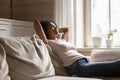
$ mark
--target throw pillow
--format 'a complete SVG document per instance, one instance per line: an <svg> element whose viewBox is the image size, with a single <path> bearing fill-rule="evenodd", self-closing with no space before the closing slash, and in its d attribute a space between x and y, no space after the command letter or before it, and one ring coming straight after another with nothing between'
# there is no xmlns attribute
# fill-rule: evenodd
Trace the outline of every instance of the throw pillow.
<svg viewBox="0 0 120 80"><path fill-rule="evenodd" d="M3 37L0 38L0 42L4 47L7 55L7 59L10 70L10 75L13 80L32 80L39 79L41 78L50 76L55 75L53 64L52 65L51 59L49 55L48 51L45 45L41 39L39 39L37 35L33 35L33 37L32 38L28 37L11 37L7 38Z"/></svg>
<svg viewBox="0 0 120 80"><path fill-rule="evenodd" d="M8 74L9 71L8 66L6 59L6 53L2 45L0 43L0 80L10 80L10 78Z"/></svg>

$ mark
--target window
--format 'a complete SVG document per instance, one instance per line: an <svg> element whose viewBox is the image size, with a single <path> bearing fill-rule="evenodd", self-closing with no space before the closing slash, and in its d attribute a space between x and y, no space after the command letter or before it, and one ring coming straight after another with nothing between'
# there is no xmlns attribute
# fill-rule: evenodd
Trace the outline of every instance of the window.
<svg viewBox="0 0 120 80"><path fill-rule="evenodd" d="M117 33L114 34L114 42L113 46L120 46L120 30L119 32L120 28L120 4L119 6L120 0L91 0L91 34L92 38L94 36L102 36L103 38L103 47L105 43L104 42L105 37L104 34L105 36L107 32L112 29L117 29Z"/></svg>
<svg viewBox="0 0 120 80"><path fill-rule="evenodd" d="M56 16L55 20L58 25L63 26L69 26L70 28L70 41L75 44L77 48L84 47L91 47L92 45L92 37L97 36L103 37L102 38L102 46L105 46L105 37L106 33L108 33L110 29L117 29L117 33L114 34L114 40L113 45L116 46L120 46L120 27L120 4L119 6L120 0L55 0L55 16Z"/></svg>

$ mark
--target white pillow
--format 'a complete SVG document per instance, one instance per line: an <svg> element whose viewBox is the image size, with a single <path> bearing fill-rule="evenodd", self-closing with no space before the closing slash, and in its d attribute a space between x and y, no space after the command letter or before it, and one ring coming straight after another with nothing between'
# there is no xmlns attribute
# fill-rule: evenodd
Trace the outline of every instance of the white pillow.
<svg viewBox="0 0 120 80"><path fill-rule="evenodd" d="M8 70L8 65L6 59L6 54L4 49L2 45L0 43L0 80L10 80L10 78L8 74L9 68Z"/></svg>
<svg viewBox="0 0 120 80"><path fill-rule="evenodd" d="M93 62L97 62L110 61L116 60L120 59L120 49L115 48L117 49L114 48L112 49L113 48L109 49L110 48L106 49L108 48L104 49L95 49L91 51L91 56L90 60Z"/></svg>
<svg viewBox="0 0 120 80"><path fill-rule="evenodd" d="M26 37L13 37L5 38L1 37L0 40L1 43L4 47L6 51L7 55L7 59L10 70L10 75L12 79L17 80L33 80L38 79L49 76L55 75L54 68L52 63L47 49L45 45L41 39L35 37L38 37L35 35L34 34L32 38Z"/></svg>
<svg viewBox="0 0 120 80"><path fill-rule="evenodd" d="M48 49L51 59L55 69L55 74L58 75L64 76L68 76L68 74L64 68L63 66L60 58L54 54L52 50L49 45L46 45Z"/></svg>

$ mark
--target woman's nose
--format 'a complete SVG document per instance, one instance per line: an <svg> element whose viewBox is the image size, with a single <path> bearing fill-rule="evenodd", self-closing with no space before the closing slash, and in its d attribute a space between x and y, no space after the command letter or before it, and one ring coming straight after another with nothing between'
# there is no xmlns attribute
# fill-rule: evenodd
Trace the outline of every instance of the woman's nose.
<svg viewBox="0 0 120 80"><path fill-rule="evenodd" d="M59 33L59 29L57 28L56 27L55 31L58 35Z"/></svg>

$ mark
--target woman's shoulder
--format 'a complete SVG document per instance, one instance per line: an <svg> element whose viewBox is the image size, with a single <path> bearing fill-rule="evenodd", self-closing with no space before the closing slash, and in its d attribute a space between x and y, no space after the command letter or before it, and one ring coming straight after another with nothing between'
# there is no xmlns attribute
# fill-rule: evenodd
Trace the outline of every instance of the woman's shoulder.
<svg viewBox="0 0 120 80"><path fill-rule="evenodd" d="M53 39L48 39L49 42L60 42L64 40L61 39L57 39L51 40Z"/></svg>
<svg viewBox="0 0 120 80"><path fill-rule="evenodd" d="M61 41L55 40L48 40L48 45L53 48L55 49L56 48L60 46L62 45L60 45Z"/></svg>
<svg viewBox="0 0 120 80"><path fill-rule="evenodd" d="M50 43L54 44L58 44L62 42L61 40L48 40L48 45Z"/></svg>
<svg viewBox="0 0 120 80"><path fill-rule="evenodd" d="M65 49L69 48L67 49L74 49L75 47L73 44L64 40L49 40L48 43L49 45L54 46L58 46L63 48Z"/></svg>

